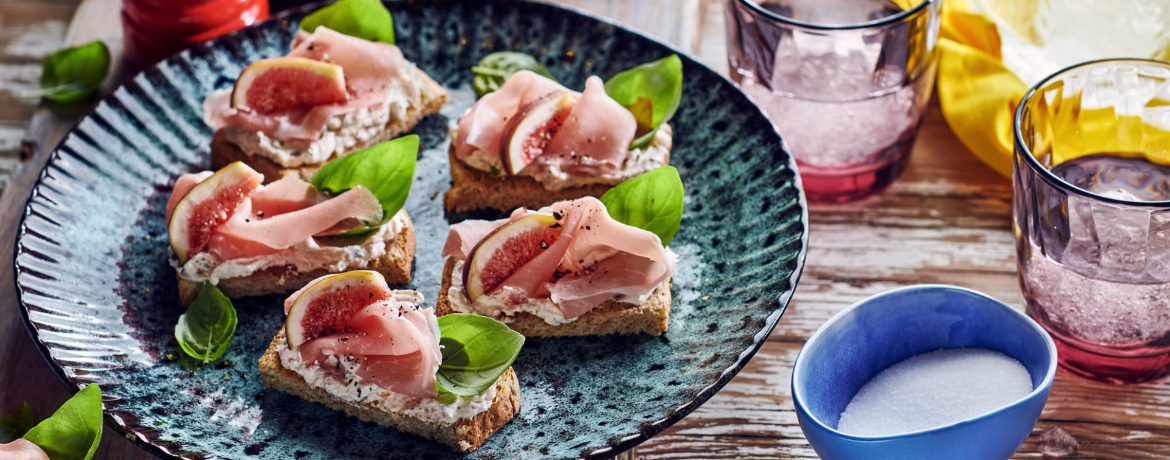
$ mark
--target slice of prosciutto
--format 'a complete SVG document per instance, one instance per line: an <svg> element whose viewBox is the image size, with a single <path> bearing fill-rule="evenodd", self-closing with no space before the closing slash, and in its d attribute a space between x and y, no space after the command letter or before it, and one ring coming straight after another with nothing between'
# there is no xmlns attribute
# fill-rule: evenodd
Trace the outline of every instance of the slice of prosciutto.
<svg viewBox="0 0 1170 460"><path fill-rule="evenodd" d="M358 186L332 198L297 177L287 176L277 181L261 186L244 200L227 220L212 231L207 250L220 261L253 257L277 253L315 236L326 236L364 227L382 220L384 211L375 195L364 187ZM210 171L183 175L177 180L167 205L166 216L168 222L177 203L196 185L211 176Z"/></svg>
<svg viewBox="0 0 1170 460"><path fill-rule="evenodd" d="M557 164L561 170L573 175L585 177L618 170L628 155L628 148L634 139L637 128L636 121L630 112L606 94L602 80L595 76L588 77L584 93L576 93L543 76L530 71L521 71L510 77L500 89L484 96L460 119L455 143L457 159L466 160L473 155L480 156L489 163L498 167L502 165L501 138L506 124L522 107L556 91L568 91L576 95L573 108L561 128L551 136L542 155L534 161L539 164Z"/></svg>
<svg viewBox="0 0 1170 460"><path fill-rule="evenodd" d="M347 381L346 372L351 372L362 379L393 392L423 399L432 399L438 396L435 376L442 359L439 344L440 331L433 310L420 308L422 297L413 291L396 291L390 299L375 301L341 323L330 326L334 332L304 343L296 348L305 363L317 363L323 371L333 374L340 381ZM342 365L337 364L340 358Z"/></svg>
<svg viewBox="0 0 1170 460"><path fill-rule="evenodd" d="M400 50L394 45L369 41L339 33L326 27L319 27L313 33L299 32L293 44L295 48L285 57L301 57L339 65L344 72L350 99L346 102L266 114L262 114L230 107L230 93L214 93L205 104L208 119L215 128L231 125L261 132L277 140L314 140L319 137L329 118L384 103L394 79L398 78L406 62Z"/></svg>
<svg viewBox="0 0 1170 460"><path fill-rule="evenodd" d="M511 286L522 290L531 298L549 297L560 307L566 320L575 318L616 297L637 298L648 295L674 274L676 267L672 256L663 247L659 238L651 232L623 224L612 219L601 202L592 196L575 200L559 202L535 212L560 216L564 229L554 244L534 258L516 269L500 286ZM443 255L466 260L472 248L498 228L533 211L519 209L510 218L493 221L465 221L451 226Z"/></svg>

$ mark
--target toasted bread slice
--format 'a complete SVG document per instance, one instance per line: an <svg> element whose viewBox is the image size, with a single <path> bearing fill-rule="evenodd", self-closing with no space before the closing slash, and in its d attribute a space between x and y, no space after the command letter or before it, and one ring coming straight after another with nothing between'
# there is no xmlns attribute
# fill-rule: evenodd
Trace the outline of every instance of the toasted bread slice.
<svg viewBox="0 0 1170 460"><path fill-rule="evenodd" d="M604 303L566 324L552 325L534 314L526 313L518 313L512 321L504 324L527 337L571 337L601 335L630 335L643 333L657 336L665 332L668 327L671 299L670 284L668 279L657 287L642 304L633 304L611 300ZM453 271L457 260L453 257L446 262L442 284L436 303L436 315L441 316L457 312L452 309L448 295L452 282Z"/></svg>
<svg viewBox="0 0 1170 460"><path fill-rule="evenodd" d="M247 277L228 278L220 279L216 286L226 297L233 298L285 293L299 289L319 277L338 272L322 268L308 272L298 272L294 266L276 266L257 271ZM366 261L363 265L347 267L344 271L359 270L374 270L380 272L391 286L409 284L411 269L415 253L416 238L412 223L408 215L403 212L405 223L403 230L387 242L386 252L379 258ZM179 297L183 305L188 305L197 297L203 281L193 281L177 276L179 288Z"/></svg>
<svg viewBox="0 0 1170 460"><path fill-rule="evenodd" d="M588 196L599 197L617 184L590 184L549 191L541 183L529 176L511 176L503 173L496 175L471 167L456 158L454 140L449 150L449 158L452 186L444 195L444 209L453 212L464 212L482 209L493 209L506 212L522 207L537 209L560 201L571 200ZM670 150L672 141L671 136L656 136L651 144ZM664 158L663 165L667 165L669 161L669 152ZM670 127L663 124L663 129L670 131Z"/></svg>
<svg viewBox="0 0 1170 460"><path fill-rule="evenodd" d="M335 154L324 162L289 168L282 165L265 156L249 154L228 140L225 130L221 128L215 133L211 142L211 154L212 170L218 170L236 161L242 161L265 176L265 183L273 182L288 174L296 174L304 180L309 181L318 168L340 156ZM407 110L407 117L402 120L391 120L386 124L385 129L365 142L361 142L347 149L345 153L350 153L398 137L412 130L424 117L438 112L448 100L448 94L445 89L426 74L419 69L420 76L423 82L422 101L421 107L410 106Z"/></svg>
<svg viewBox="0 0 1170 460"><path fill-rule="evenodd" d="M456 423L446 424L425 421L406 414L390 412L373 401L354 403L343 400L320 388L311 386L298 374L282 366L277 348L284 337L285 332L282 328L259 361L260 375L266 387L296 396L328 407L364 421L395 428L400 431L421 436L447 445L457 452L467 452L477 449L495 432L514 417L520 410L520 392L517 377L511 367L496 381L496 394L491 407L484 412L469 418L460 419Z"/></svg>

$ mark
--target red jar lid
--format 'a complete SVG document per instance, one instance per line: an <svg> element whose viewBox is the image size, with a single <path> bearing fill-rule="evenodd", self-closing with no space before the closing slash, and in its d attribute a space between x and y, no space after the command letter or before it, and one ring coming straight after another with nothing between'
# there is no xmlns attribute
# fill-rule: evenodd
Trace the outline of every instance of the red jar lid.
<svg viewBox="0 0 1170 460"><path fill-rule="evenodd" d="M208 40L266 19L270 16L267 0L123 0L122 17L126 64L130 68L136 70L152 64L193 44Z"/></svg>

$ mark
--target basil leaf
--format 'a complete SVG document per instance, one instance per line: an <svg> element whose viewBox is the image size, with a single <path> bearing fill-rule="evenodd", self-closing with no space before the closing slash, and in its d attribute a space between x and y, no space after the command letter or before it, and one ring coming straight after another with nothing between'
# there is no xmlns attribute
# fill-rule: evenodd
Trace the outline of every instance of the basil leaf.
<svg viewBox="0 0 1170 460"><path fill-rule="evenodd" d="M664 247L669 244L679 229L683 211L683 186L677 170L671 166L663 166L634 178L625 181L605 193L600 199L611 217L624 224L650 231L660 238Z"/></svg>
<svg viewBox="0 0 1170 460"><path fill-rule="evenodd" d="M533 57L524 53L508 51L490 53L480 60L478 64L470 69L475 75L473 82L473 88L480 97L499 89L513 74L522 70L529 70L553 80L557 79L541 64Z"/></svg>
<svg viewBox="0 0 1170 460"><path fill-rule="evenodd" d="M231 301L209 282L204 282L198 295L183 315L181 315L175 327L175 336L181 348L186 354L207 364L221 358L228 348L237 324L236 312Z"/></svg>
<svg viewBox="0 0 1170 460"><path fill-rule="evenodd" d="M441 393L449 393L466 396L478 395L495 385L500 376L508 369L516 358L525 340L524 336L510 329L505 325L491 318L468 314L449 314L438 318L443 359L436 376Z"/></svg>
<svg viewBox="0 0 1170 460"><path fill-rule="evenodd" d="M68 400L51 416L31 429L22 437L38 446L53 460L91 460L99 445L103 428L101 391L97 384L90 384Z"/></svg>
<svg viewBox="0 0 1170 460"><path fill-rule="evenodd" d="M84 99L99 89L110 68L110 53L106 45L98 39L85 45L61 49L50 55L43 63L40 81L40 90L21 94L26 97L42 97L59 102L72 102Z"/></svg>
<svg viewBox="0 0 1170 460"><path fill-rule="evenodd" d="M0 419L0 444L6 444L22 437L36 424L35 417L29 405L26 401L22 407Z"/></svg>
<svg viewBox="0 0 1170 460"><path fill-rule="evenodd" d="M683 79L681 59L675 54L662 59L638 66L619 73L608 80L605 84L607 94L634 114L638 125L637 137L631 145L630 150L644 146L652 140L658 128L675 114L681 99Z"/></svg>
<svg viewBox="0 0 1170 460"><path fill-rule="evenodd" d="M300 28L310 33L314 31L320 26L324 26L335 31L348 35L372 41L395 44L393 24L391 14L380 0L343 0L320 9L306 16L300 23Z"/></svg>
<svg viewBox="0 0 1170 460"><path fill-rule="evenodd" d="M410 135L375 145L365 149L345 155L327 164L318 170L311 179L311 184L320 190L336 196L361 184L371 191L382 205L384 213L383 220L378 226L346 232L341 235L358 235L367 233L387 222L404 206L412 184L419 147L419 136Z"/></svg>

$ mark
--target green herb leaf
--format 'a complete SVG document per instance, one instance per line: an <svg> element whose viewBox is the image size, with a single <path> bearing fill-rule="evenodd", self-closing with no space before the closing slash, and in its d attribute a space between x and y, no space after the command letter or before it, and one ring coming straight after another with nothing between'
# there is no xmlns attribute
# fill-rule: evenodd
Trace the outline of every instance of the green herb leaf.
<svg viewBox="0 0 1170 460"><path fill-rule="evenodd" d="M106 45L98 39L85 45L61 49L53 53L44 61L40 83L40 90L21 94L25 97L42 97L59 102L74 102L88 97L98 89L108 73L110 65L110 54Z"/></svg>
<svg viewBox="0 0 1170 460"><path fill-rule="evenodd" d="M600 199L605 205L610 216L621 223L649 231L657 235L665 247L669 244L679 229L683 211L683 186L677 170L671 166L663 166L634 178L625 181L605 193Z"/></svg>
<svg viewBox="0 0 1170 460"><path fill-rule="evenodd" d="M348 35L372 41L394 44L395 40L392 17L389 11L385 7L381 0L342 0L320 9L306 16L300 23L300 28L308 32L313 32L320 26L324 26L335 31Z"/></svg>
<svg viewBox="0 0 1170 460"><path fill-rule="evenodd" d="M631 145L630 150L644 146L652 140L659 127L674 115L680 103L683 80L681 59L675 54L660 60L641 65L619 73L604 84L607 94L633 113L638 124L637 137Z"/></svg>
<svg viewBox="0 0 1170 460"><path fill-rule="evenodd" d="M470 68L475 75L472 86L480 97L499 89L513 74L522 70L529 70L556 81L546 67L541 64L533 57L524 53L508 51L492 53L481 59L477 65Z"/></svg>
<svg viewBox="0 0 1170 460"><path fill-rule="evenodd" d="M102 415L103 413L101 391L97 384L90 384L69 399L50 417L41 422L27 432L23 437L41 448L53 460L91 460L100 444L103 425Z"/></svg>
<svg viewBox="0 0 1170 460"><path fill-rule="evenodd" d="M26 401L22 407L0 419L0 444L4 444L9 443L24 436L26 432L36 424L35 417L29 405Z"/></svg>
<svg viewBox="0 0 1170 460"><path fill-rule="evenodd" d="M467 314L449 314L438 318L441 335L440 341L443 359L436 376L440 389L440 400L451 398L443 393L467 396L478 395L496 384L497 380L511 365L516 358L525 340L524 336L510 329L505 325L491 318Z"/></svg>
<svg viewBox="0 0 1170 460"><path fill-rule="evenodd" d="M386 223L403 207L409 194L413 179L419 147L419 136L409 135L369 147L346 155L325 165L315 173L310 183L320 190L336 196L357 186L361 185L370 190L380 202L384 212L382 224ZM368 233L379 226L373 226L366 229L352 230L341 235L358 235Z"/></svg>
<svg viewBox="0 0 1170 460"><path fill-rule="evenodd" d="M175 327L175 336L184 352L193 358L201 360L205 364L218 360L227 350L237 325L237 316L231 301L209 282L204 282L198 295L179 320Z"/></svg>

